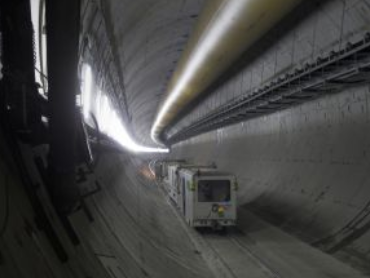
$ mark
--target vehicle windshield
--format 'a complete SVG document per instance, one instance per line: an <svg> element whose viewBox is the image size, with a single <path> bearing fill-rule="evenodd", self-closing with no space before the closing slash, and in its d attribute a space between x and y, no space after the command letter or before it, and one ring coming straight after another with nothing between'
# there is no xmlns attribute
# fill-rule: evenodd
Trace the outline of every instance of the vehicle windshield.
<svg viewBox="0 0 370 278"><path fill-rule="evenodd" d="M230 201L230 181L228 180L201 180L199 181L198 182L198 202L226 202Z"/></svg>

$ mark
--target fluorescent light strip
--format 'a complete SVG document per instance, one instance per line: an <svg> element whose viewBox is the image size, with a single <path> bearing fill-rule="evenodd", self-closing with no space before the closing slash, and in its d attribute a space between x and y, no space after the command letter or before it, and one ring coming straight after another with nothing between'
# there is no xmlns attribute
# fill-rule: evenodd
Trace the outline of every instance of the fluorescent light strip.
<svg viewBox="0 0 370 278"><path fill-rule="evenodd" d="M101 127L102 132L106 134L127 149L134 152L157 153L168 153L170 149L156 148L148 147L137 144L130 136L122 123L115 110L111 106L107 97L103 95L101 106L102 104L101 113L98 117L98 122Z"/></svg>
<svg viewBox="0 0 370 278"><path fill-rule="evenodd" d="M92 77L92 71L90 66L88 65L84 65L83 68L83 85L82 92L83 102L82 100L83 106L83 113L85 120L89 119L91 97L92 91L93 82Z"/></svg>
<svg viewBox="0 0 370 278"><path fill-rule="evenodd" d="M107 135L128 150L138 153L142 152L147 153L168 153L170 149L164 148L156 148L143 146L136 143L130 136L110 102L105 93L100 90L96 93L95 107L97 119L101 132ZM89 115L91 111L91 101L94 87L92 71L89 65L85 64L83 67L83 86L82 90L83 108L83 113L85 120L89 120Z"/></svg>

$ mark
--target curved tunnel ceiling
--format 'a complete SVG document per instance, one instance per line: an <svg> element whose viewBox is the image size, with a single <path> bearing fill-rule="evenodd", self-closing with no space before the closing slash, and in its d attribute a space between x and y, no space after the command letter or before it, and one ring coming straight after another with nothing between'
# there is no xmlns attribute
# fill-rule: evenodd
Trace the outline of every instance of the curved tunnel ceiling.
<svg viewBox="0 0 370 278"><path fill-rule="evenodd" d="M152 0L118 1L110 0L101 2L106 13L106 20L113 27L111 40L112 46L116 48L123 77L129 112L132 117L132 127L139 141L144 144L152 144L150 137L150 129L160 101L165 91L169 80L196 21L197 17L203 6L204 0L175 1L171 0Z"/></svg>
<svg viewBox="0 0 370 278"><path fill-rule="evenodd" d="M64 225L50 202L48 174L44 176L49 154L47 145L18 144L0 127L0 277L57 277L92 278L125 277L179 278L246 277L326 278L330 277L363 278L370 275L370 189L369 185L370 143L370 0L307 0L289 19L289 29L285 23L269 34L267 50L263 48L244 68L238 67L236 73L172 127L174 133L185 128L239 95L253 93L255 89L288 72L323 60L327 53L332 58L351 51L359 59L336 60L335 74L343 77L353 63L363 79L349 75L333 84L340 87L335 94L329 85L330 93L289 108L208 132L173 145L169 159L179 159L199 165L215 164L220 169L234 173L238 181L238 225L236 231L222 236L196 233L184 222L154 179L151 167L159 155L142 156L108 151L96 160L95 171L78 167L78 188L81 192L81 207L68 216L70 225ZM115 95L121 87L111 70L115 66L111 59L118 60L119 72L125 87L117 102L127 96L133 130L143 142L149 142L150 127L168 82L195 22L196 14L202 9L203 1L189 0L99 0L86 0L95 10L97 2L103 6L115 54L111 54L103 28L98 29L100 19L92 22L100 33L90 45L96 42L104 47L91 53L93 59L106 65L107 72L102 73L98 65L97 73L109 77ZM325 85L334 80L321 73ZM352 48L360 42L361 51ZM58 192L77 192L64 188ZM52 178L67 175L62 172Z"/></svg>

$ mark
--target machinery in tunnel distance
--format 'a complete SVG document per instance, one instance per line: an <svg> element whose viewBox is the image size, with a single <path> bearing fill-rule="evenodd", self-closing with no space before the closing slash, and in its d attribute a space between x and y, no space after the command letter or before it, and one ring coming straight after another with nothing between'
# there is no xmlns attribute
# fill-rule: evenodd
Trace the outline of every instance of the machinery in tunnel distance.
<svg viewBox="0 0 370 278"><path fill-rule="evenodd" d="M224 230L225 228L235 226L237 218L237 196L238 184L236 178L233 174L221 171L214 165L196 165L188 163L184 160L179 160L175 161L157 161L155 164L155 173L157 181L161 182L172 203L178 210L189 226L199 229L204 228L211 228L214 230Z"/></svg>

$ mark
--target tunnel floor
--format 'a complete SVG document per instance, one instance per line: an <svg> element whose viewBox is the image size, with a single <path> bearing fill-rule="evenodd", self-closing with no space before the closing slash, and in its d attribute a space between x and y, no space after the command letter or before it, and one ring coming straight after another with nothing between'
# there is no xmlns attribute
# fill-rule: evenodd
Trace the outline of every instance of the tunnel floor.
<svg viewBox="0 0 370 278"><path fill-rule="evenodd" d="M105 177L99 177L104 186L101 192L87 200L95 220L88 230L80 214L71 217L81 237L87 240L97 256L112 277L262 277L308 278L317 277L366 277L355 270L331 256L302 242L259 218L245 209L240 209L238 213L238 226L224 234L215 233L207 231L201 233L187 226L177 210L166 195L163 183L157 183L152 175L147 162L137 160L132 164L121 160L121 164L112 168Z"/></svg>
<svg viewBox="0 0 370 278"><path fill-rule="evenodd" d="M301 277L306 278L316 277L320 278L329 277L365 277L360 273L329 255L313 247L286 233L261 219L251 212L244 208L238 209L238 226L234 228L230 228L226 233L219 233L208 230L201 232L197 231L186 225L179 212L174 208L174 212L178 215L179 220L184 223L183 227L186 229L192 238L196 247L208 263L209 267L213 270L215 277L256 277L260 278L275 277ZM168 201L172 207L171 201Z"/></svg>
<svg viewBox="0 0 370 278"><path fill-rule="evenodd" d="M122 155L107 155L101 159L94 176L84 184L86 190L95 191L96 185L92 180L97 180L101 187L99 191L85 198L85 202L90 212L90 218L84 210L79 210L70 216L71 223L81 242L79 246L72 246L66 237L62 237L63 243L71 255L67 263L62 264L53 258L53 253L42 234L35 230L32 234L33 241L28 240L28 235L14 237L15 226L23 225L22 218L18 214L33 219L32 210L26 208L18 186L11 186L11 214L12 224L5 238L0 241L1 251L9 247L14 257L25 258L19 261L19 269L24 272L28 269L33 272L22 276L12 275L10 260L12 256L5 258L5 264L0 264L0 277L62 277L75 278L86 277L113 278L140 278L144 277L161 278L173 277L220 278L238 277L269 278L315 278L354 278L367 277L336 258L315 248L268 223L245 208L240 208L238 212L238 226L222 234L209 231L197 231L187 225L176 208L169 199L163 183L157 183L148 166L148 161ZM27 252L17 245L17 239L27 245ZM22 211L18 211L16 207L23 207ZM59 227L54 219L55 227ZM35 254L30 258L29 253ZM37 259L40 254L42 259Z"/></svg>

